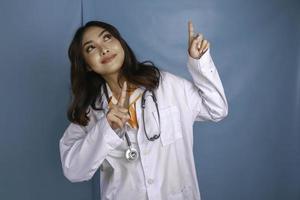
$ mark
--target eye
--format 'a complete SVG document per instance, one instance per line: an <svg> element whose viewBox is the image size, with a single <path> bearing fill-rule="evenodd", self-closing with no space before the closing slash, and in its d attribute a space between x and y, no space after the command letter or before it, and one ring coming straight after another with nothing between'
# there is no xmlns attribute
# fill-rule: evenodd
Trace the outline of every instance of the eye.
<svg viewBox="0 0 300 200"><path fill-rule="evenodd" d="M111 39L112 35L109 33L108 33L103 36L103 37L105 41L106 41L110 39Z"/></svg>
<svg viewBox="0 0 300 200"><path fill-rule="evenodd" d="M94 48L94 46L93 45L89 45L86 49L86 50L87 53L91 52Z"/></svg>

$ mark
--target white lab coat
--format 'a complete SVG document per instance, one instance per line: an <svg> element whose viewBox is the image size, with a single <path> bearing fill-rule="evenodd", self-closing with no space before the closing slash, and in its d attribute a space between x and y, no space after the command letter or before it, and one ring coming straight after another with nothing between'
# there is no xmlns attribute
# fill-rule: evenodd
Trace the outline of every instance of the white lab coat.
<svg viewBox="0 0 300 200"><path fill-rule="evenodd" d="M193 154L193 121L204 121L208 120L217 122L227 116L228 106L223 87L216 68L211 57L209 49L199 60L191 58L188 54L188 69L191 74L194 83L165 71L161 71L162 81L155 93L157 98L161 121L161 137L153 142L147 140L144 131L144 125L141 116L141 97L136 103L136 109L139 126L138 130L129 130L129 135L134 147L139 151L140 155L138 160L134 162L128 162L124 157L124 152L127 148L126 140L118 136L110 126L105 116L108 104L104 95L103 105L106 111L96 111L90 108L92 112L89 113L90 123L85 127L70 122L60 141L59 146L63 172L66 178L72 182L77 182L90 180L96 171L100 169L100 188L102 200L201 200L200 196ZM155 118L156 122L158 121L154 106L149 106L147 112L147 119ZM146 120L146 126L149 136L156 130L149 121L149 126ZM139 87L134 93L141 93L144 89Z"/></svg>

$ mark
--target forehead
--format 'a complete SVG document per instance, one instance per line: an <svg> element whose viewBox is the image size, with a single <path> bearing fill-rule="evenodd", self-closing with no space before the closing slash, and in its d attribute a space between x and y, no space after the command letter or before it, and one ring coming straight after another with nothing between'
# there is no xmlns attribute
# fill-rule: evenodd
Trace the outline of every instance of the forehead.
<svg viewBox="0 0 300 200"><path fill-rule="evenodd" d="M96 39L99 34L100 33L104 30L105 30L104 28L96 26L91 26L93 27L88 27L84 32L82 42L83 44L88 41L91 40Z"/></svg>

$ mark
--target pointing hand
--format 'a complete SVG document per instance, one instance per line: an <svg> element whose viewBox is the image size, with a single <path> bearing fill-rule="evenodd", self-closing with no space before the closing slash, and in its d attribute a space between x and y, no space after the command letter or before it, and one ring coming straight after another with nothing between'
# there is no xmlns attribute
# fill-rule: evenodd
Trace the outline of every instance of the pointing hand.
<svg viewBox="0 0 300 200"><path fill-rule="evenodd" d="M194 30L193 25L191 21L189 21L188 24L189 39L188 42L188 51L190 56L195 59L200 59L201 57L207 50L210 46L210 43L206 40L204 38L202 33L198 33L197 35L194 34Z"/></svg>

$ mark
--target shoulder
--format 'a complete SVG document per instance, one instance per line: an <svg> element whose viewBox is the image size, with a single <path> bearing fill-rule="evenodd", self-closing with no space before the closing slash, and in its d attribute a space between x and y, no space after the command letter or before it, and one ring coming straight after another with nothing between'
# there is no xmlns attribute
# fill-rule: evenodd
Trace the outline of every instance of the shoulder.
<svg viewBox="0 0 300 200"><path fill-rule="evenodd" d="M162 70L161 71L161 76L162 78L160 86L162 88L168 89L173 88L178 94L180 90L183 89L191 87L195 87L194 86L193 82L178 75L173 74L173 73Z"/></svg>
<svg viewBox="0 0 300 200"><path fill-rule="evenodd" d="M176 83L180 84L181 83L185 80L184 78L179 76L167 71L163 70L159 71L161 72L162 80L163 84L164 82L166 83L173 82L171 83Z"/></svg>

